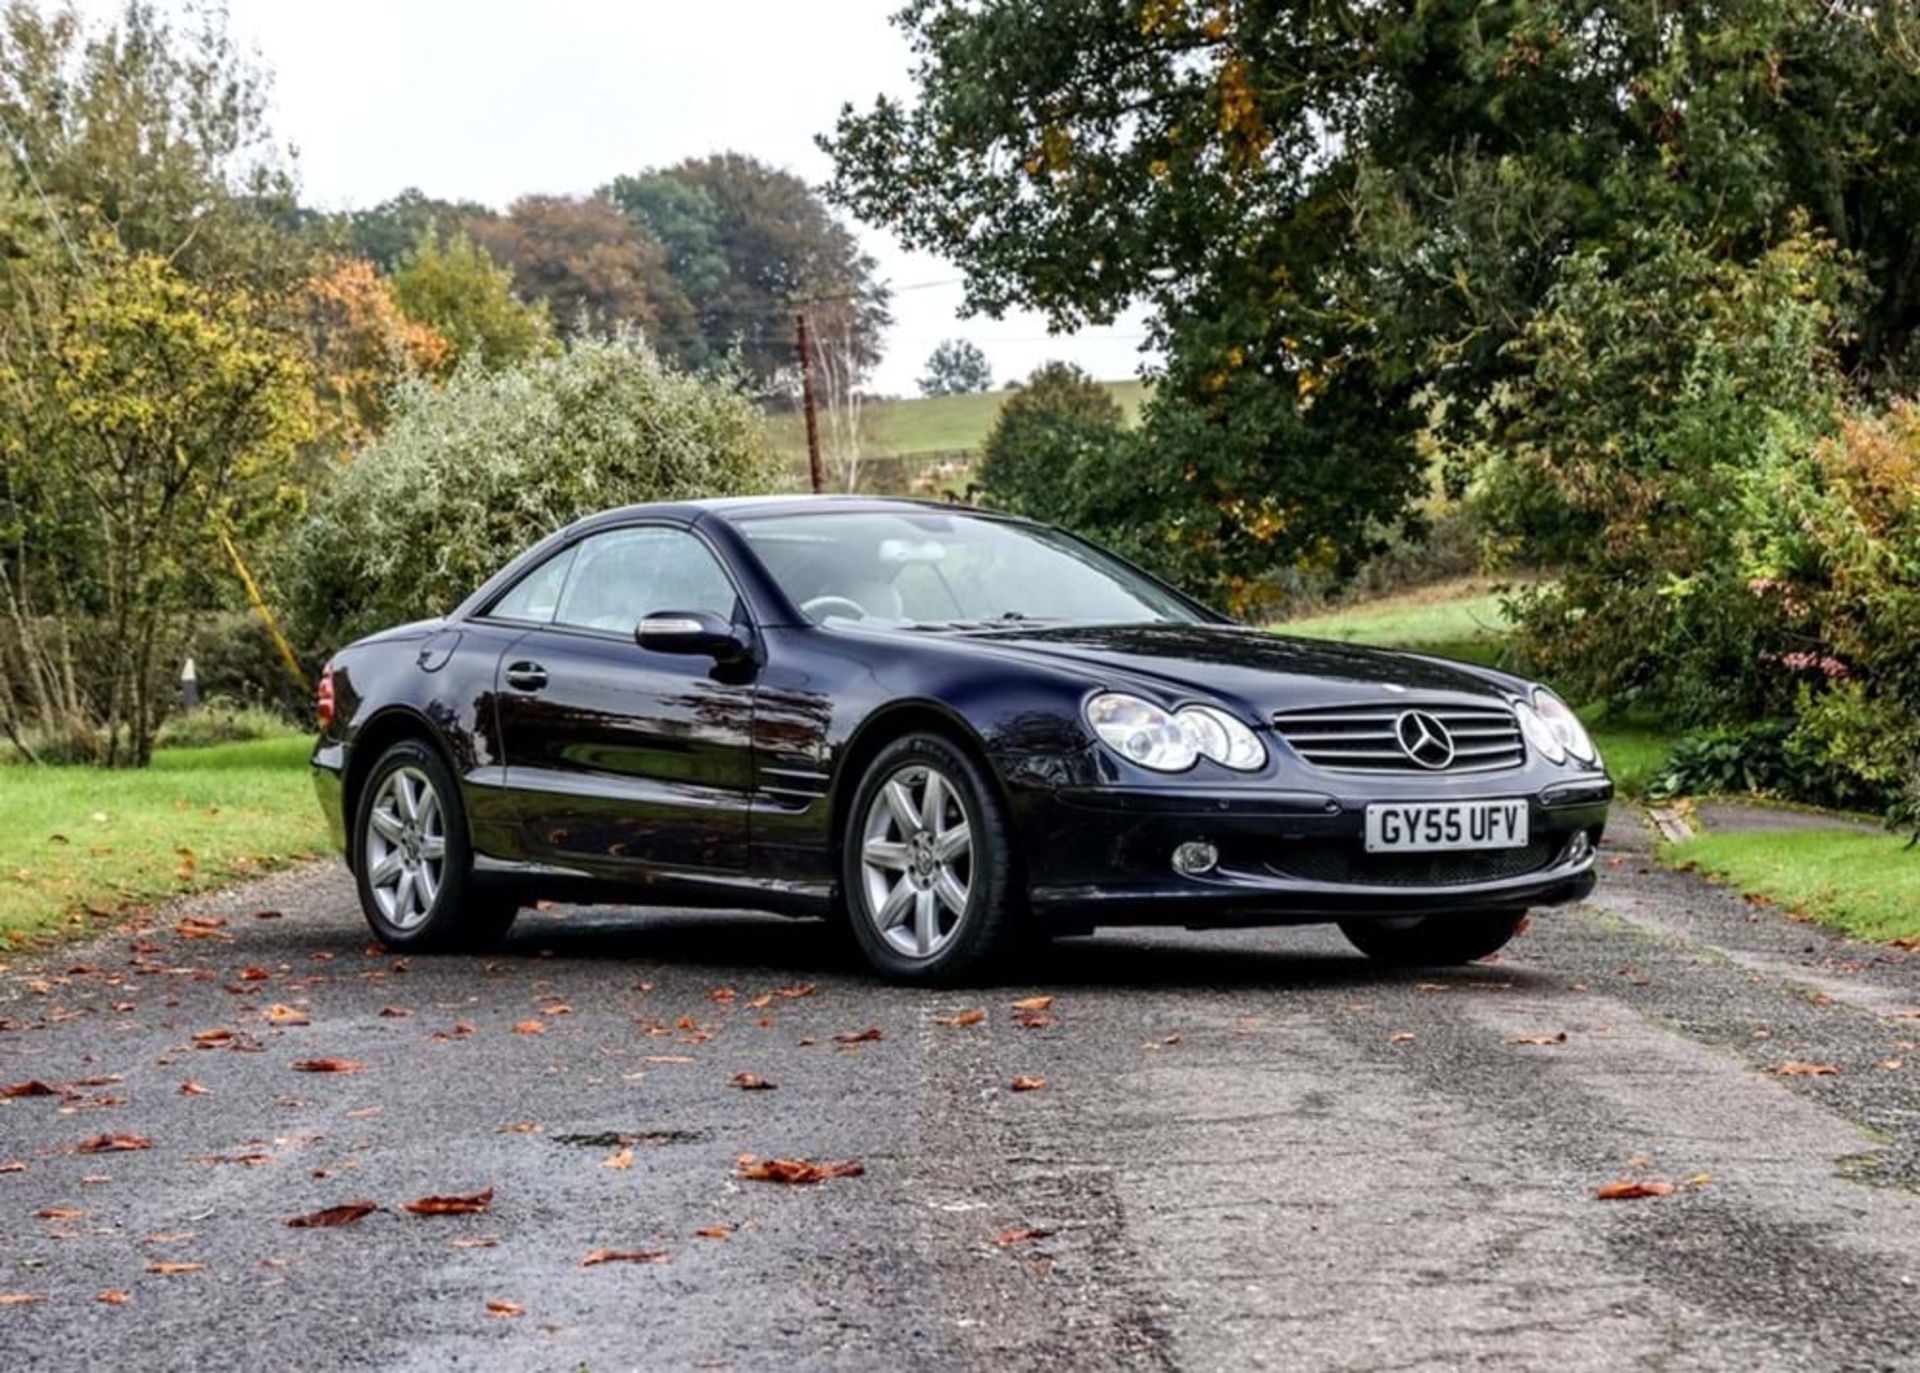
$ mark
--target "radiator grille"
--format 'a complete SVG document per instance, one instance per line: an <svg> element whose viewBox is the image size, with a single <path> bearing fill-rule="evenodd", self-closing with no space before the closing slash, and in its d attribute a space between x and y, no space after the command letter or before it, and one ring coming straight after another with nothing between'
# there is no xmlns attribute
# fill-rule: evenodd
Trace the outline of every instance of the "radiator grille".
<svg viewBox="0 0 1920 1373"><path fill-rule="evenodd" d="M1332 844L1301 848L1269 861L1269 868L1280 876L1321 883L1378 886L1435 887L1493 881L1526 874L1547 867L1554 851L1550 840L1539 839L1523 847L1505 850L1416 854L1369 854L1357 846Z"/></svg>
<svg viewBox="0 0 1920 1373"><path fill-rule="evenodd" d="M1490 772L1519 766L1525 759L1525 744L1512 710L1502 705L1446 705L1397 702L1391 704L1320 708L1282 712L1272 718L1277 732L1305 761L1317 767L1340 772L1392 774L1452 774ZM1410 714L1422 715L1442 727L1453 746L1449 761L1437 769L1415 759L1402 744L1401 719Z"/></svg>

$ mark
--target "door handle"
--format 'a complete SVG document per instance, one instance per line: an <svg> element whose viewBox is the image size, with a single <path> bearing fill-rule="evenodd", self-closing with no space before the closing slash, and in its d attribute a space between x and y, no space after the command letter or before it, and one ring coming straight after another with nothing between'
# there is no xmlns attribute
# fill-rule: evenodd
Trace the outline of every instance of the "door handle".
<svg viewBox="0 0 1920 1373"><path fill-rule="evenodd" d="M548 679L546 671L542 665L529 661L520 661L509 665L505 674L506 681L509 686L519 690L532 692L541 690L547 685Z"/></svg>

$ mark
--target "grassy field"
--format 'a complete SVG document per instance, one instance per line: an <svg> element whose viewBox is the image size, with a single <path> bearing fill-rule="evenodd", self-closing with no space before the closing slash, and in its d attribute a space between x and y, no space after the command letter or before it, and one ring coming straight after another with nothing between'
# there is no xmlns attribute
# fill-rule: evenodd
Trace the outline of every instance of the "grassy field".
<svg viewBox="0 0 1920 1373"><path fill-rule="evenodd" d="M863 409L864 454L870 457L892 457L976 450L987 435L1001 407L1014 392L998 389L988 392L926 398L911 398L868 403ZM792 459L804 461L806 450L803 418L797 413L777 415L768 422L776 449ZM1134 379L1104 383L1130 420L1136 417L1147 390L1145 383Z"/></svg>
<svg viewBox="0 0 1920 1373"><path fill-rule="evenodd" d="M197 748L162 749L145 771L13 765L0 768L0 924L0 935L16 937L85 921L87 910L106 911L231 882L322 851L327 840L305 765L311 739L290 734L269 739Z"/></svg>
<svg viewBox="0 0 1920 1373"><path fill-rule="evenodd" d="M1684 843L1663 848L1667 861L1690 865L1742 891L1765 896L1789 910L1863 939L1920 942L1920 853L1902 852L1908 840L1902 835L1854 830L1823 829L1787 832L1702 834Z"/></svg>

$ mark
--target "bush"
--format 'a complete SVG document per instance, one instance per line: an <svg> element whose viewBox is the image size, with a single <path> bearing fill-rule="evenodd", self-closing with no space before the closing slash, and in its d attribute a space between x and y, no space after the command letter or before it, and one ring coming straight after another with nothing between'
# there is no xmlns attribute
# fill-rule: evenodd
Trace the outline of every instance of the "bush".
<svg viewBox="0 0 1920 1373"><path fill-rule="evenodd" d="M160 747L192 748L275 737L287 734L296 727L282 711L222 698L208 698L195 710L174 715L163 724L156 741Z"/></svg>
<svg viewBox="0 0 1920 1373"><path fill-rule="evenodd" d="M734 383L670 371L636 337L578 341L562 354L530 358L497 373L463 366L443 389L414 382L397 393L394 422L383 437L363 451L289 542L277 578L302 643L324 652L378 627L446 612L518 550L566 523L598 510L636 502L764 492L777 486L780 471L758 411Z"/></svg>
<svg viewBox="0 0 1920 1373"><path fill-rule="evenodd" d="M1655 797L1725 794L1747 792L1792 793L1799 790L1785 746L1794 728L1792 721L1772 720L1743 725L1713 727L1694 731L1678 740L1648 791Z"/></svg>
<svg viewBox="0 0 1920 1373"><path fill-rule="evenodd" d="M1070 363L1048 362L1035 371L1022 389L1004 402L983 445L977 480L994 504L1039 518L1077 526L1085 524L1087 489L1083 481L1086 467L1104 462L1125 444L1125 416L1107 388Z"/></svg>

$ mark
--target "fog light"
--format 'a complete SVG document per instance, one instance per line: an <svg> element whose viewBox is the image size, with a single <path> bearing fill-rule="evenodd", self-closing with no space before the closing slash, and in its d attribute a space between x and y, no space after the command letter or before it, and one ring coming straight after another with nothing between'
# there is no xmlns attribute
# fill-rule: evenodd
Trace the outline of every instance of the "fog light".
<svg viewBox="0 0 1920 1373"><path fill-rule="evenodd" d="M1189 841L1181 844L1175 849L1172 858L1172 865L1175 871L1184 876L1200 876L1214 869L1218 861L1217 849L1210 843L1205 841Z"/></svg>
<svg viewBox="0 0 1920 1373"><path fill-rule="evenodd" d="M1567 845L1562 861L1567 865L1584 861L1592 854L1593 846L1586 831L1580 831Z"/></svg>

